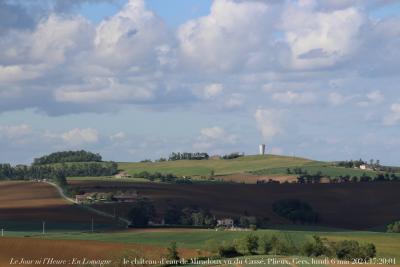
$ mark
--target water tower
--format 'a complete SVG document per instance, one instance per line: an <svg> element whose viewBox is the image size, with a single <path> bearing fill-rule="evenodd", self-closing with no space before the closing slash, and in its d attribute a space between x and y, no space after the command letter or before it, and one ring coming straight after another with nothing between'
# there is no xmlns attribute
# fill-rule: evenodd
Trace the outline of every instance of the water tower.
<svg viewBox="0 0 400 267"><path fill-rule="evenodd" d="M265 155L265 146L266 148L265 144L260 144L259 147L259 154L261 155Z"/></svg>

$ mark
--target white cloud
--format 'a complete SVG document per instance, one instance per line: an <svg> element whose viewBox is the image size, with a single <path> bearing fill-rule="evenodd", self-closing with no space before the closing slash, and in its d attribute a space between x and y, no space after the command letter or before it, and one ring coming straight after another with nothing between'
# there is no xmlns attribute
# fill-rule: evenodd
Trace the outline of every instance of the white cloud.
<svg viewBox="0 0 400 267"><path fill-rule="evenodd" d="M223 85L221 84L216 83L208 85L204 88L204 96L206 99L210 99L213 98L218 95L222 93L223 89Z"/></svg>
<svg viewBox="0 0 400 267"><path fill-rule="evenodd" d="M94 42L98 59L104 64L113 67L118 67L137 66L141 68L150 66L156 64L159 60L159 54L165 61L165 53L169 51L169 32L163 21L151 11L145 8L145 0L129 0L127 4L116 14L110 18L102 21L96 30L96 35Z"/></svg>
<svg viewBox="0 0 400 267"><path fill-rule="evenodd" d="M367 98L363 101L357 103L358 106L363 107L375 106L380 104L383 103L385 98L381 91L377 90L378 91L373 91L369 93L364 97Z"/></svg>
<svg viewBox="0 0 400 267"><path fill-rule="evenodd" d="M275 93L272 95L272 99L279 102L286 104L309 104L315 102L317 99L316 95L310 92L301 92L285 91L287 92L279 93Z"/></svg>
<svg viewBox="0 0 400 267"><path fill-rule="evenodd" d="M333 106L338 106L342 105L346 103L355 97L353 96L347 96L337 92L331 92L328 96L328 102Z"/></svg>
<svg viewBox="0 0 400 267"><path fill-rule="evenodd" d="M330 67L349 58L357 49L360 44L358 38L360 31L365 19L362 14L356 8L352 7L331 12L320 12L315 10L313 5L304 5L302 6L288 5L286 11L283 16L283 29L285 32L285 36L292 52L291 66L296 69L313 69Z"/></svg>
<svg viewBox="0 0 400 267"><path fill-rule="evenodd" d="M186 62L206 72L212 70L229 71L243 67L256 68L261 65L265 66L275 60L276 53L270 53L273 46L273 30L274 24L273 20L275 16L274 8L265 2L255 1L243 1L221 0L212 2L211 11L209 15L189 21L181 26L178 31L178 37L180 44L181 51Z"/></svg>
<svg viewBox="0 0 400 267"><path fill-rule="evenodd" d="M94 78L88 80L86 85L72 85L59 88L54 93L56 101L61 102L84 103L92 103L112 101L117 102L142 101L152 99L154 95L153 92L156 88L156 84L149 83L137 84L133 85L129 84L122 84L114 79L112 78Z"/></svg>
<svg viewBox="0 0 400 267"><path fill-rule="evenodd" d="M21 124L17 125L0 125L0 136L10 139L17 139L27 135L31 134L32 132L31 126L26 124Z"/></svg>
<svg viewBox="0 0 400 267"><path fill-rule="evenodd" d="M390 109L391 111L391 113L390 113L384 117L384 124L390 126L395 125L399 123L400 123L400 103L395 103L393 104L392 104Z"/></svg>
<svg viewBox="0 0 400 267"><path fill-rule="evenodd" d="M231 145L236 143L237 141L237 136L234 134L228 133L224 128L217 126L213 126L215 127L203 128L200 131L200 136L199 136L197 141L193 144L193 148L196 149L209 149L220 146L225 144L229 144Z"/></svg>
<svg viewBox="0 0 400 267"><path fill-rule="evenodd" d="M258 129L260 130L263 137L265 141L272 141L270 140L276 136L276 135L284 133L284 131L282 125L282 121L284 117L284 113L282 110L268 109L258 108L255 113L254 115Z"/></svg>
<svg viewBox="0 0 400 267"><path fill-rule="evenodd" d="M97 130L90 128L81 129L79 128L75 128L73 129L61 134L61 136L62 140L66 142L68 144L76 146L79 145L90 144L97 143L99 140L99 134Z"/></svg>
<svg viewBox="0 0 400 267"><path fill-rule="evenodd" d="M114 142L118 142L122 141L126 139L126 134L123 132L118 132L110 136L110 140Z"/></svg>

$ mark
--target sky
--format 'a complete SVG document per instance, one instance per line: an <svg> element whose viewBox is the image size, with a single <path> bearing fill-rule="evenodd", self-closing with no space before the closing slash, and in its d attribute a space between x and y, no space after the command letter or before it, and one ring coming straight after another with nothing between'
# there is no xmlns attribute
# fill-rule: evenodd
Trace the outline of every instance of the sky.
<svg viewBox="0 0 400 267"><path fill-rule="evenodd" d="M56 151L84 149L101 153L106 160L133 161L166 157L173 151L202 152L218 155L234 152L256 154L260 143L266 143L268 153L304 157L320 160L378 159L385 165L400 165L400 74L400 2L391 0L281 0L74 0L0 0L0 162L29 163L36 157Z"/></svg>

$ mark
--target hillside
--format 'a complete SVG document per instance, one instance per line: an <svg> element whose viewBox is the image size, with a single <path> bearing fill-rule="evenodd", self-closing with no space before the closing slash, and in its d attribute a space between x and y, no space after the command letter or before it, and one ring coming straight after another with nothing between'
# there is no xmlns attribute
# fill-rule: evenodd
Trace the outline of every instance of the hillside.
<svg viewBox="0 0 400 267"><path fill-rule="evenodd" d="M178 176L209 177L212 173L219 178L225 180L235 180L234 174L246 175L249 180L254 180L258 177L271 176L291 176L296 177L296 174L287 174L287 169L301 168L311 174L315 174L320 172L325 176L337 177L341 175L360 176L365 173L373 173L375 172L356 169L337 167L333 166L332 163L311 160L303 158L272 155L268 155L262 156L258 155L256 156L247 156L229 160L218 159L200 160L185 160L158 162L132 163L128 163L124 162L118 163L118 169L123 170L132 175L144 171L152 173L157 172L166 174L171 173Z"/></svg>
<svg viewBox="0 0 400 267"><path fill-rule="evenodd" d="M291 222L275 214L272 209L272 204L276 201L283 199L298 199L309 203L321 216L320 225L338 228L354 229L358 230L381 226L394 221L400 218L400 204L398 194L400 187L400 183L395 182L312 184L269 184L251 185L223 183L219 184L173 184L151 183L130 183L115 181L71 181L72 187L77 187L86 192L106 192L131 191L136 190L142 196L147 197L154 202L157 216L162 216L169 206L176 206L182 209L186 207L200 207L210 211L218 217L236 217L247 214L261 218L268 217L271 224L289 224ZM116 208L118 214L127 214L131 206L131 203L123 203L105 204L99 203L93 205L98 209L111 212Z"/></svg>

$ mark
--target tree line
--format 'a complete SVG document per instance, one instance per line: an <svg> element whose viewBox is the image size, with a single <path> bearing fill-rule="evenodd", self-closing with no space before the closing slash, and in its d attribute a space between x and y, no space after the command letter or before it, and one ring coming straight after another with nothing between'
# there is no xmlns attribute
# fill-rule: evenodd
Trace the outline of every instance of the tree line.
<svg viewBox="0 0 400 267"><path fill-rule="evenodd" d="M227 241L216 244L208 244L208 248L213 252L217 252L219 257L224 258L235 257L247 255L254 255L258 254L263 255L279 255L296 256L301 255L309 257L318 257L323 256L331 258L335 257L342 260L352 261L355 260L362 260L366 262L375 257L377 252L374 244L372 243L361 244L357 241L353 240L345 240L336 242L314 235L312 240L298 245L290 240L278 238L275 234L269 235L267 234L260 236L251 233L244 237L228 242Z"/></svg>
<svg viewBox="0 0 400 267"><path fill-rule="evenodd" d="M191 177L179 177L171 173L165 174L158 172L152 173L145 171L141 171L143 172L136 173L132 176L135 178L143 178L153 182L158 181L166 183L188 184L189 184L193 183L191 179Z"/></svg>
<svg viewBox="0 0 400 267"><path fill-rule="evenodd" d="M203 152L197 152L193 153L183 152L184 153L178 152L172 152L169 158L170 161L183 160L207 160L209 159L209 155L207 153Z"/></svg>
<svg viewBox="0 0 400 267"><path fill-rule="evenodd" d="M57 152L37 158L35 158L32 165L36 165L51 164L55 163L78 162L101 162L102 158L100 154L96 153L89 152L84 150L79 150L81 151L67 151Z"/></svg>
<svg viewBox="0 0 400 267"><path fill-rule="evenodd" d="M113 162L92 162L90 163L74 163L70 164L48 165L21 165L13 166L9 164L0 164L0 180L18 180L41 179L51 179L54 173L58 172L62 172L66 176L107 176L116 174L118 170L117 163Z"/></svg>

